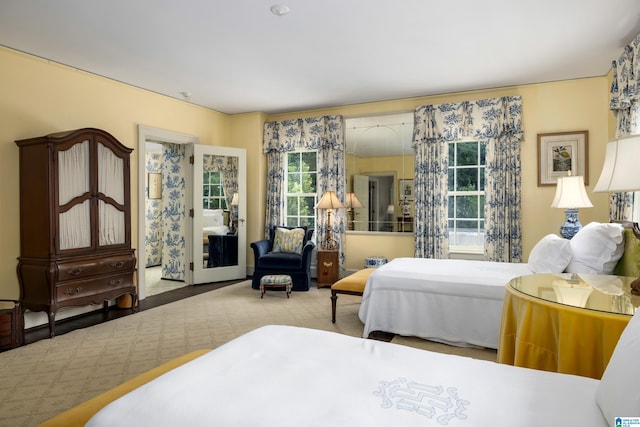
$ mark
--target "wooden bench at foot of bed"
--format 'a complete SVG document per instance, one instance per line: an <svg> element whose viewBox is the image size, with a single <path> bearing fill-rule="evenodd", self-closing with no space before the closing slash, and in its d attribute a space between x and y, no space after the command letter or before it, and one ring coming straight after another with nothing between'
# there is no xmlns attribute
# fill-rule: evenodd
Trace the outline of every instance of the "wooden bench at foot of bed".
<svg viewBox="0 0 640 427"><path fill-rule="evenodd" d="M375 268L365 268L367 269L360 270L335 282L331 287L332 316L332 322L335 323L336 319L336 310L337 294L344 294L362 296L364 291L367 280L372 272L376 270Z"/></svg>
<svg viewBox="0 0 640 427"><path fill-rule="evenodd" d="M160 376L165 373L194 359L210 351L209 349L203 349L194 351L167 362L159 366L141 374L122 384L95 397L56 416L41 424L39 427L80 427L85 425L91 417L103 408L120 397Z"/></svg>

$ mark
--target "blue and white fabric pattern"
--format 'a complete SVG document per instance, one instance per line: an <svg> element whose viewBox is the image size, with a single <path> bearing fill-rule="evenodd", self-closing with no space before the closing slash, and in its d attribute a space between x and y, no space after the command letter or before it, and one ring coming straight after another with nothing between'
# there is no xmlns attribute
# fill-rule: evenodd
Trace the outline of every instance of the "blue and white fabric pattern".
<svg viewBox="0 0 640 427"><path fill-rule="evenodd" d="M414 132L412 145L416 153L414 173L416 230L415 256L425 258L448 258L447 206L448 156L448 142L468 138L472 138L487 144L485 178L485 259L490 261L521 262L521 185L520 144L523 139L521 96L510 96L483 100L422 106L417 108L414 114Z"/></svg>
<svg viewBox="0 0 640 427"><path fill-rule="evenodd" d="M317 191L319 200L325 191L335 191L340 200L344 200L345 195L344 134L344 120L341 115L267 122L264 126L263 151L267 157L267 190L265 232L266 237L271 226L285 224L283 191L284 173L285 153L297 150L316 150L318 155ZM332 237L339 242L341 266L344 259L344 235L346 219L344 210L337 210L332 214ZM327 218L323 210L316 213L316 239L321 242L325 236Z"/></svg>
<svg viewBox="0 0 640 427"><path fill-rule="evenodd" d="M231 204L234 193L238 193L238 157L232 156L204 155L203 171L218 172L220 173L227 207L230 213L230 220L235 220L236 212L237 211L231 208Z"/></svg>
<svg viewBox="0 0 640 427"><path fill-rule="evenodd" d="M163 144L163 175L162 179L163 197L163 220L162 278L174 280L184 280L186 271L185 237L187 232L186 225L185 177L182 171L187 170L186 159L186 148L184 144Z"/></svg>
<svg viewBox="0 0 640 427"><path fill-rule="evenodd" d="M613 77L610 92L610 109L616 117L616 137L640 133L640 107L639 103L640 95L640 33L624 50L618 60L612 62ZM610 199L610 220L632 220L635 193L629 192L627 193L612 193Z"/></svg>

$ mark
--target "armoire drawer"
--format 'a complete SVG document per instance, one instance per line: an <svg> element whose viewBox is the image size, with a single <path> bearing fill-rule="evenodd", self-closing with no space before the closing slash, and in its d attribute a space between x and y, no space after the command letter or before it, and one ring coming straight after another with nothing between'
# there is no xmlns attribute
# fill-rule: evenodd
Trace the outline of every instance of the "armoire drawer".
<svg viewBox="0 0 640 427"><path fill-rule="evenodd" d="M99 258L88 260L70 262L58 264L58 280L62 281L71 280L104 274L109 274L134 270L136 261L134 256L129 257L127 256L119 255L103 258Z"/></svg>
<svg viewBox="0 0 640 427"><path fill-rule="evenodd" d="M71 299L82 298L123 288L134 287L132 271L122 274L82 280L58 283L56 287L56 295L59 302Z"/></svg>

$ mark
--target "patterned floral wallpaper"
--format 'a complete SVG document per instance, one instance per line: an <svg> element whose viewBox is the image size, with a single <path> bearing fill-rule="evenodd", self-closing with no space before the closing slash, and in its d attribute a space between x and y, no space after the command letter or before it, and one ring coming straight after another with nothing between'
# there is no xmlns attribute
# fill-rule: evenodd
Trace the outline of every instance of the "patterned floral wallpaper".
<svg viewBox="0 0 640 427"><path fill-rule="evenodd" d="M149 184L147 179L145 191L145 214L146 218L145 237L146 259L146 267L149 267L161 265L162 257L162 199L149 199ZM146 166L147 178L149 173L162 173L162 154L159 152L146 153Z"/></svg>
<svg viewBox="0 0 640 427"><path fill-rule="evenodd" d="M162 164L162 191L163 195L162 202L163 235L162 256L162 279L184 280L186 271L186 257L185 253L186 245L186 216L185 189L186 185L184 173L186 169L186 147L182 144L163 144Z"/></svg>

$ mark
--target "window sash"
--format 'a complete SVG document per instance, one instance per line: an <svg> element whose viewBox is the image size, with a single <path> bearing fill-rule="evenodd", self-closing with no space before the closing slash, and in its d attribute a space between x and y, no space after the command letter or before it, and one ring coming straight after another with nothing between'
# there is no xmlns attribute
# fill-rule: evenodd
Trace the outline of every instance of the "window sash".
<svg viewBox="0 0 640 427"><path fill-rule="evenodd" d="M448 218L449 246L450 252L463 253L484 253L484 228L485 174L486 145L479 141L454 141L449 143L449 182L447 195L448 201ZM475 156L468 155L459 160L458 154L460 150L459 144L465 144L468 149L470 143L475 145ZM464 181L465 189L460 189L460 181Z"/></svg>
<svg viewBox="0 0 640 427"><path fill-rule="evenodd" d="M317 203L317 152L313 151L296 151L287 154L286 158L285 193L285 206L284 210L285 224L288 226L306 226L315 230L315 206Z"/></svg>
<svg viewBox="0 0 640 427"><path fill-rule="evenodd" d="M203 209L220 209L227 210L226 198L220 172L204 171L203 182Z"/></svg>

